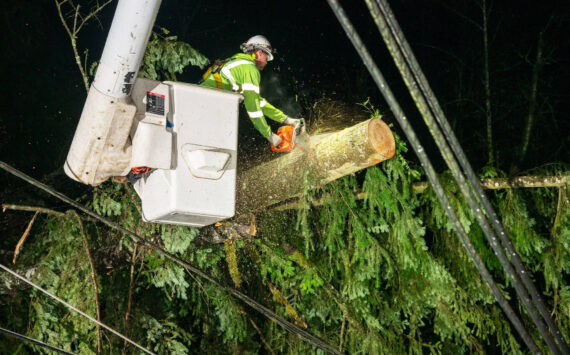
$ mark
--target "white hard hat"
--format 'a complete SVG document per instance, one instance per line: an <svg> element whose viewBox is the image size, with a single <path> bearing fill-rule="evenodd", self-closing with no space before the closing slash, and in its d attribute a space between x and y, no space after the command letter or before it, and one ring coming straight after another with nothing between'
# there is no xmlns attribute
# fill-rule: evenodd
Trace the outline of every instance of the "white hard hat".
<svg viewBox="0 0 570 355"><path fill-rule="evenodd" d="M267 60L271 62L274 58L272 52L272 47L270 43L266 37L262 35L255 35L249 39L244 43L240 45L240 49L245 53L257 50L261 50L266 53L268 57Z"/></svg>

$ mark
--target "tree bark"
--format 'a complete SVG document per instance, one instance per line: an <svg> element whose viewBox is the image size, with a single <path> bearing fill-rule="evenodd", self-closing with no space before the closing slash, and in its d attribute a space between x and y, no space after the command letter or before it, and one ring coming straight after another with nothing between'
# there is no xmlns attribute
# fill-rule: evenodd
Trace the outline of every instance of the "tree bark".
<svg viewBox="0 0 570 355"><path fill-rule="evenodd" d="M522 176L514 178L497 178L481 179L481 186L485 189L499 189L522 188L536 188L559 187L570 184L570 180L569 176ZM417 193L421 193L428 187L428 182L419 182L413 184L413 188Z"/></svg>
<svg viewBox="0 0 570 355"><path fill-rule="evenodd" d="M304 144L300 145L292 152L273 160L255 167L238 175L236 197L236 215L256 211L291 198L300 196L303 192L307 181L311 181L311 187L319 187L339 178L356 172L393 157L395 153L395 143L393 135L389 127L380 118L374 118L337 132L312 137Z"/></svg>

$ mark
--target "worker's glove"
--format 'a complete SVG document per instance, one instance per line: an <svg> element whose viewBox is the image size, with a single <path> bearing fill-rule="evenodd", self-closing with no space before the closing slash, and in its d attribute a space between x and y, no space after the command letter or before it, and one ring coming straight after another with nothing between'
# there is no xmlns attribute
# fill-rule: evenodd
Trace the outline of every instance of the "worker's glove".
<svg viewBox="0 0 570 355"><path fill-rule="evenodd" d="M282 140L279 136L273 133L267 138L272 145L276 147L279 147L280 143L281 145Z"/></svg>
<svg viewBox="0 0 570 355"><path fill-rule="evenodd" d="M289 117L285 117L287 118L282 122L287 125L294 126L296 129L301 123L301 119L297 119Z"/></svg>

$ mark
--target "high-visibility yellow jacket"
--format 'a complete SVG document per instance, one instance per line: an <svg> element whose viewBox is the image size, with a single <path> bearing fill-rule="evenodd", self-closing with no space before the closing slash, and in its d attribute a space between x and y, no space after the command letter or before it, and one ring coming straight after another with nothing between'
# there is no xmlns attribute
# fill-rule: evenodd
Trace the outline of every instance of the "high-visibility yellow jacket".
<svg viewBox="0 0 570 355"><path fill-rule="evenodd" d="M228 61L219 66L212 66L204 75L202 85L214 88L219 88L242 93L244 97L244 103L249 117L257 130L267 139L271 134L271 130L265 119L265 116L277 122L281 123L287 118L283 112L272 105L260 96L260 73L255 64L253 54L238 53L230 58Z"/></svg>

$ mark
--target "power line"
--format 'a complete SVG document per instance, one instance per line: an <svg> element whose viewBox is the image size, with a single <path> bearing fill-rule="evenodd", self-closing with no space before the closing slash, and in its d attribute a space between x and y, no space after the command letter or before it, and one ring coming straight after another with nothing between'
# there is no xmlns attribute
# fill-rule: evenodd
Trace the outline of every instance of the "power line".
<svg viewBox="0 0 570 355"><path fill-rule="evenodd" d="M0 264L0 268L1 268L12 275L45 294L66 306L67 307L75 311L81 315L94 322L130 343L134 345L138 348L149 354L156 354L143 347L137 343L106 325L66 302L62 299L58 297L46 290L37 285L31 281L8 268L2 264Z"/></svg>
<svg viewBox="0 0 570 355"><path fill-rule="evenodd" d="M327 0L330 6L361 58L390 107L421 163L425 171L437 197L442 205L450 221L457 233L463 245L481 276L489 286L497 301L525 343L532 352L538 353L537 347L520 320L514 312L496 284L461 225L457 216L452 208L434 169L425 151L383 76L364 45L341 7L336 0Z"/></svg>
<svg viewBox="0 0 570 355"><path fill-rule="evenodd" d="M72 353L59 348L57 348L48 344L44 343L40 341L26 336L1 327L0 328L0 333L3 333L14 338L26 341L57 352L62 354L71 355L75 355L75 353Z"/></svg>
<svg viewBox="0 0 570 355"><path fill-rule="evenodd" d="M313 335L293 324L261 304L235 289L222 284L212 276L156 245L146 240L142 237L105 217L101 216L65 195L27 175L0 160L0 168L37 187L65 202L106 225L123 233L129 236L134 240L163 255L181 266L187 270L209 281L218 287L223 289L235 297L239 299L266 317L270 319L289 332L299 337L304 341L329 353L341 355L342 353L321 339Z"/></svg>
<svg viewBox="0 0 570 355"><path fill-rule="evenodd" d="M415 101L432 133L438 142L437 137L443 137L448 141L442 140L438 145L444 157L450 158L451 168L471 208L476 211L480 208L485 212L487 220L483 214L475 214L491 246L498 255L508 275L517 275L513 279L514 283L518 283L519 296L540 331L551 348L556 353L556 345L552 342L552 338L540 320L529 298L529 293L536 308L550 329L564 353L570 353L567 345L558 328L554 322L537 290L497 215L482 188L476 175L467 158L425 77L386 0L365 0L384 39L388 46ZM503 250L495 241L498 237L514 265L514 271ZM461 173L457 161L471 185L471 191L465 182L465 176ZM494 231L489 226L490 221Z"/></svg>

